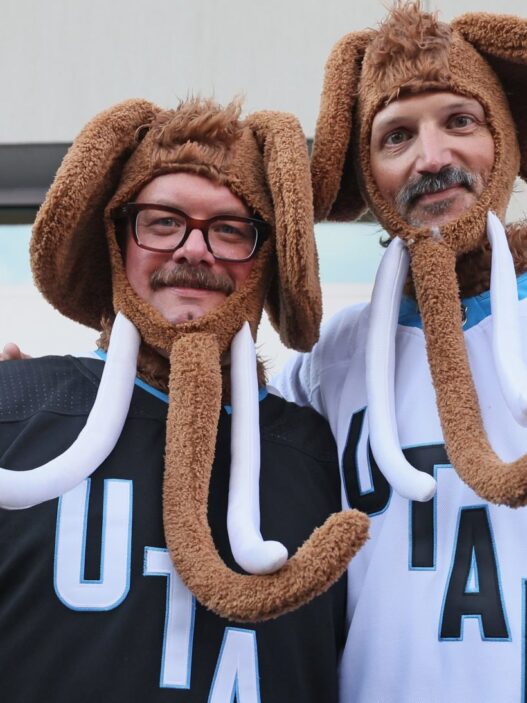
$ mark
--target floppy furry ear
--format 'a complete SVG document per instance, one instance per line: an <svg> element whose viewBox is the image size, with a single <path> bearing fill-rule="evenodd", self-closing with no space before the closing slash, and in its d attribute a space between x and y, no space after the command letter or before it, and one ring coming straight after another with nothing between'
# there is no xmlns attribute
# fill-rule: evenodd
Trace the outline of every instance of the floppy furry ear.
<svg viewBox="0 0 527 703"><path fill-rule="evenodd" d="M521 157L520 176L527 181L527 20L513 16L484 13L468 13L454 20L450 25L478 50L496 73L503 86L516 127Z"/></svg>
<svg viewBox="0 0 527 703"><path fill-rule="evenodd" d="M321 292L318 271L318 263L314 235L312 193L306 140L300 125L294 116L283 113L265 111L252 114L247 119L264 157L264 167L274 206L276 247L278 273L271 282L266 301L266 310L284 345L303 351L309 350L318 338L321 315Z"/></svg>
<svg viewBox="0 0 527 703"><path fill-rule="evenodd" d="M30 250L33 273L36 284L51 304L63 314L83 324L99 329L101 315L113 313L107 306L112 299L112 281L107 241L104 229L104 210L120 180L124 163L141 138L140 128L151 123L160 108L147 101L136 99L120 103L102 112L90 121L75 141L64 159L34 224Z"/></svg>
<svg viewBox="0 0 527 703"><path fill-rule="evenodd" d="M320 221L325 219L346 221L355 219L365 210L366 205L360 193L351 154L351 135L362 62L366 48L373 36L373 32L369 30L347 34L335 45L326 64L319 116L317 122L311 164L314 199L315 220Z"/></svg>

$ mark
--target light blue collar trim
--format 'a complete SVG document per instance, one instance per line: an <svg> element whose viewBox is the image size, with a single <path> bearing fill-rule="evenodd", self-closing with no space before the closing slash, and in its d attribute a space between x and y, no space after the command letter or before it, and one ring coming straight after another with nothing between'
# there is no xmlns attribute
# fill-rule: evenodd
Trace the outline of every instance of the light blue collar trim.
<svg viewBox="0 0 527 703"><path fill-rule="evenodd" d="M168 404L169 399L167 394L160 391L137 377L135 380L135 385ZM268 394L267 388L259 388L259 402L261 402ZM100 349L96 349L95 354L104 361L107 359L107 353ZM232 406L226 404L224 407L228 414L232 414Z"/></svg>
<svg viewBox="0 0 527 703"><path fill-rule="evenodd" d="M152 395L168 404L168 395L157 389L148 384L142 380L136 377L135 381L135 385L139 387ZM104 361L106 361L107 355L102 349L98 349L94 352Z"/></svg>
<svg viewBox="0 0 527 703"><path fill-rule="evenodd" d="M259 402L260 402L265 399L268 394L268 391L266 387L263 387L259 389ZM226 411L229 415L232 414L232 406L230 405L225 405L224 407Z"/></svg>
<svg viewBox="0 0 527 703"><path fill-rule="evenodd" d="M466 321L462 329L465 331L479 324L482 320L491 315L491 310L490 291L486 291L478 295L462 299L462 304L465 309ZM403 297L400 308L399 319L399 324L405 326L412 327L423 328L421 317L415 300L407 297ZM527 297L527 272L517 277L518 300L522 300Z"/></svg>

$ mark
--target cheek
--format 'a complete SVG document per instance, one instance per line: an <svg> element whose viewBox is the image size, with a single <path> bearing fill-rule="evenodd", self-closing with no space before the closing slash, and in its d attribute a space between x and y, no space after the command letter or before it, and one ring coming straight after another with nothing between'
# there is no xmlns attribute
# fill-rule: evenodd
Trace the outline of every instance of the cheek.
<svg viewBox="0 0 527 703"><path fill-rule="evenodd" d="M235 264L231 264L226 267L225 271L234 283L235 290L240 289L251 273L254 263L254 259L247 262Z"/></svg>
<svg viewBox="0 0 527 703"><path fill-rule="evenodd" d="M155 267L138 247L132 245L127 247L125 258L125 271L128 281L135 292L143 297L150 290L149 281L150 275Z"/></svg>
<svg viewBox="0 0 527 703"><path fill-rule="evenodd" d="M397 168L394 168L394 164L376 164L375 169L372 162L372 176L380 192L381 196L387 200L393 200L401 185L401 177L398 172Z"/></svg>
<svg viewBox="0 0 527 703"><path fill-rule="evenodd" d="M467 141L464 156L465 163L470 170L483 176L483 181L487 180L494 165L495 155L495 149L494 140L489 131L485 129L475 136L471 143Z"/></svg>
<svg viewBox="0 0 527 703"><path fill-rule="evenodd" d="M382 178L380 161L379 157L372 148L370 151L370 169L373 180L381 192L383 191L382 182Z"/></svg>
<svg viewBox="0 0 527 703"><path fill-rule="evenodd" d="M487 178L490 173L494 165L495 157L495 152L494 141L490 133L482 142L479 150L480 156L482 163L482 171L485 171Z"/></svg>
<svg viewBox="0 0 527 703"><path fill-rule="evenodd" d="M395 163L393 159L386 159L373 149L370 152L371 163L370 167L372 177L382 197L389 201L393 199L400 187L402 178L401 173L402 168L399 163Z"/></svg>

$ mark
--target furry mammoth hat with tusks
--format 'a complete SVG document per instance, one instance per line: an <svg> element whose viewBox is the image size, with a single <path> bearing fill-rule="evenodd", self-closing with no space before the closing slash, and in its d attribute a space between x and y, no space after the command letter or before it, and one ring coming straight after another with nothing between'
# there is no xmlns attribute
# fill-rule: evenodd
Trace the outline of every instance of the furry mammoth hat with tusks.
<svg viewBox="0 0 527 703"><path fill-rule="evenodd" d="M516 176L527 178L527 20L516 17L481 13L464 15L448 24L440 22L434 14L423 12L418 2L398 3L377 30L366 30L345 35L335 46L327 63L312 159L315 219L353 220L369 207L393 239L379 273L372 302L367 374L373 451L396 488L405 496L425 500L435 491L431 478L417 475L405 461L399 449L396 430L390 417L389 405L393 402L393 375L383 388L375 379L374 364L393 364L393 349L386 340L380 345L376 334L396 327L399 301L410 256L412 278L423 320L427 349L442 427L450 460L464 481L486 500L513 506L527 505L527 456L505 464L494 454L484 430L464 344L456 264L461 254L468 257L488 239L492 248L492 292L496 366L506 400L516 420L527 426L527 374L520 354L518 318L506 312L517 308L514 270L502 223ZM444 91L474 98L483 106L494 143L494 164L478 201L458 218L436 229L409 225L382 196L371 172L370 145L372 122L376 113L395 99L428 91Z"/></svg>
<svg viewBox="0 0 527 703"><path fill-rule="evenodd" d="M135 378L140 343L161 352L170 359L169 396L163 501L163 517L167 544L178 573L199 601L222 616L242 622L272 618L298 607L328 588L342 573L367 536L367 516L354 511L332 515L290 559L281 543L264 541L259 530L259 457L258 393L254 340L264 304L284 343L296 349L308 349L317 339L321 305L313 227L312 197L306 142L298 122L290 114L259 112L241 121L237 103L222 108L210 100L192 99L167 112L144 100L131 100L117 105L96 116L83 130L68 152L35 222L31 250L34 279L45 296L62 314L100 330L101 319L115 317L103 376L89 421L72 447L54 461L28 472L0 471L0 502L4 507L23 508L64 493L95 470L116 445L125 421ZM199 318L173 326L134 292L126 277L113 214L157 176L174 172L193 172L225 185L269 225L269 235L259 250L247 280L218 307ZM222 562L214 545L207 519L207 502L225 374L229 365L232 412L231 473L227 525L233 556L247 574L234 573Z"/></svg>

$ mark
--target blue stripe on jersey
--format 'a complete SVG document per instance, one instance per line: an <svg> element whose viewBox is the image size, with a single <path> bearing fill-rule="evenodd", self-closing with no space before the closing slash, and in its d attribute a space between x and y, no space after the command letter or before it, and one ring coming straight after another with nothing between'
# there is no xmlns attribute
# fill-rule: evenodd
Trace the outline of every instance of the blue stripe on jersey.
<svg viewBox="0 0 527 703"><path fill-rule="evenodd" d="M522 638L521 640L522 644L521 648L522 656L521 685L521 701L524 702L527 700L526 673L527 663L527 588L527 579L522 579L522 605L521 609L522 617Z"/></svg>
<svg viewBox="0 0 527 703"><path fill-rule="evenodd" d="M168 396L166 393L162 392L148 384L142 380L136 377L135 381L135 385L141 388L147 392L151 394L168 404ZM107 356L106 352L101 349L98 349L94 352L104 361L106 361Z"/></svg>
<svg viewBox="0 0 527 703"><path fill-rule="evenodd" d="M490 291L486 291L478 295L462 299L462 303L465 308L466 318L466 322L463 327L465 331L478 324L491 314ZM402 298L398 322L400 325L412 327L423 328L423 327L416 300L406 297ZM524 273L517 278L518 295L518 299L521 300L527 297L527 273Z"/></svg>
<svg viewBox="0 0 527 703"><path fill-rule="evenodd" d="M266 387L263 387L259 389L259 402L260 402L265 399L265 398L268 394L268 391ZM232 414L232 406L230 405L225 405L224 407L228 415Z"/></svg>
<svg viewBox="0 0 527 703"><path fill-rule="evenodd" d="M135 385L168 404L168 395L165 393L155 388L138 378L135 378ZM259 400L260 402L266 397L268 393L267 389L264 387L259 389ZM95 352L104 362L106 360L107 356L106 352L98 348ZM224 408L228 414L232 414L232 407L229 405L225 405Z"/></svg>

